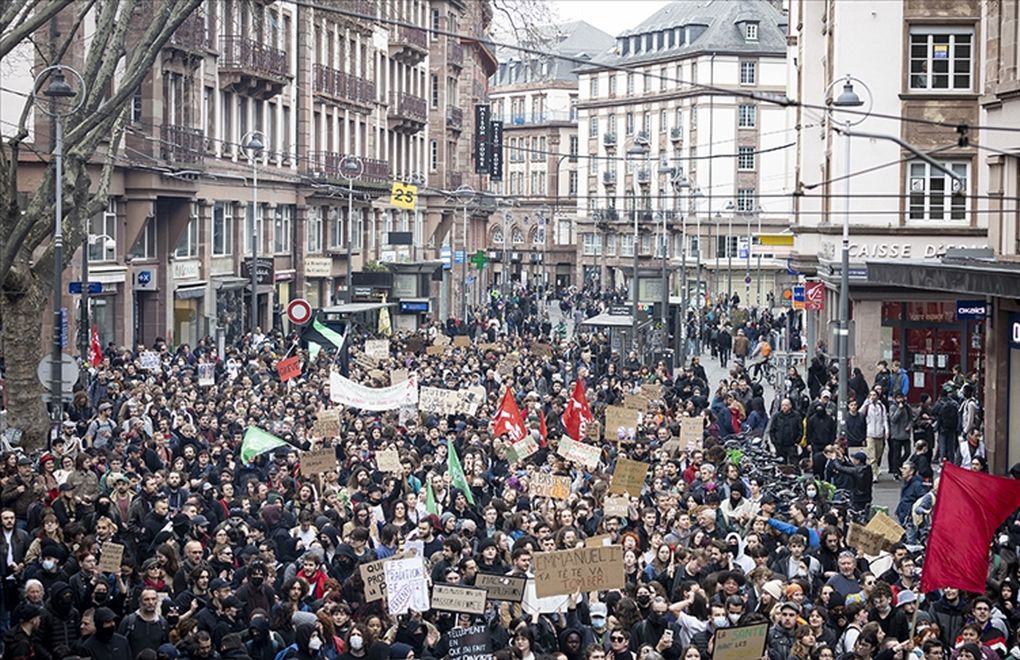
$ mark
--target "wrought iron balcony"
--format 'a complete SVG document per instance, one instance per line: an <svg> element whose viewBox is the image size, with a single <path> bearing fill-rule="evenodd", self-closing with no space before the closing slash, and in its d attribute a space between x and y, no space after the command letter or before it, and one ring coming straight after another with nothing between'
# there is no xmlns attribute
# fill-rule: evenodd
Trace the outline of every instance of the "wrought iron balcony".
<svg viewBox="0 0 1020 660"><path fill-rule="evenodd" d="M347 182L342 175L341 164L346 154L335 152L308 152L306 174L311 178ZM384 160L361 158L363 169L362 175L354 182L355 187L384 187L390 184L390 177L389 162Z"/></svg>
<svg viewBox="0 0 1020 660"><path fill-rule="evenodd" d="M678 143L683 141L683 132L682 128L671 128L670 131L670 140L674 143Z"/></svg>
<svg viewBox="0 0 1020 660"><path fill-rule="evenodd" d="M603 133L603 145L607 147L615 147L617 143L617 137L615 133L611 132Z"/></svg>
<svg viewBox="0 0 1020 660"><path fill-rule="evenodd" d="M376 98L376 87L375 82L322 65L316 64L313 68L313 93L349 105L358 110L371 110L374 106Z"/></svg>
<svg viewBox="0 0 1020 660"><path fill-rule="evenodd" d="M643 210L633 210L628 213L630 221L645 222L654 222L655 218L654 214L651 210L645 209Z"/></svg>
<svg viewBox="0 0 1020 660"><path fill-rule="evenodd" d="M460 130L463 128L464 111L460 108L455 106L447 106L446 125L449 129Z"/></svg>
<svg viewBox="0 0 1020 660"><path fill-rule="evenodd" d="M602 174L602 180L604 185L608 187L615 186L617 182L617 175L615 171L604 171Z"/></svg>
<svg viewBox="0 0 1020 660"><path fill-rule="evenodd" d="M252 39L238 36L223 36L220 40L219 70L221 85L227 89L259 98L269 98L280 93L288 81L289 77L287 54L282 50L258 42Z"/></svg>
<svg viewBox="0 0 1020 660"><path fill-rule="evenodd" d="M649 131L645 130L641 130L636 132L635 139L634 138L635 143L641 145L645 145L649 143L650 138Z"/></svg>
<svg viewBox="0 0 1020 660"><path fill-rule="evenodd" d="M428 110L426 99L403 92L391 92L388 114L391 124L391 128L395 131L412 134L422 130L427 122Z"/></svg>
<svg viewBox="0 0 1020 660"><path fill-rule="evenodd" d="M638 184L646 184L650 183L651 179L651 171L646 168L641 168L636 170L636 176Z"/></svg>
<svg viewBox="0 0 1020 660"><path fill-rule="evenodd" d="M593 219L597 222L614 222L619 220L619 214L616 208L607 208L605 209L595 209L593 212Z"/></svg>
<svg viewBox="0 0 1020 660"><path fill-rule="evenodd" d="M449 47L447 61L450 66L457 68L463 68L465 54L465 50L462 44L455 42L450 42Z"/></svg>
<svg viewBox="0 0 1020 660"><path fill-rule="evenodd" d="M389 48L391 55L395 58L409 65L414 65L423 61L428 54L428 35L424 29L406 26L401 26L392 33Z"/></svg>
<svg viewBox="0 0 1020 660"><path fill-rule="evenodd" d="M160 129L160 150L161 158L169 163L192 164L204 162L206 140L203 131L199 129L171 124L163 124Z"/></svg>
<svg viewBox="0 0 1020 660"><path fill-rule="evenodd" d="M174 32L165 46L170 49L176 50L188 55L204 55L205 51L212 47L206 28L204 10L198 9L191 14Z"/></svg>

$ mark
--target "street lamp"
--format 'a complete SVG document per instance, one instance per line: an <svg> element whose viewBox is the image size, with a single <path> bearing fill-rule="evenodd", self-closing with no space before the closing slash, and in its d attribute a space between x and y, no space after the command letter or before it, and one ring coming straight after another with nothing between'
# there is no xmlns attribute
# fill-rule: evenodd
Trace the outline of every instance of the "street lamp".
<svg viewBox="0 0 1020 660"><path fill-rule="evenodd" d="M682 201L678 204L682 222L681 233L681 307L675 329L676 334L679 339L680 364L684 366L687 362L687 318L689 303L689 283L687 269L687 256L689 239L687 233L687 212ZM680 196L685 189L690 189L690 182L684 174L681 166L673 170L671 184L675 193Z"/></svg>
<svg viewBox="0 0 1020 660"><path fill-rule="evenodd" d="M246 152L252 166L253 183L252 188L252 210L249 225L251 240L251 261L249 272L251 291L249 330L254 339L258 325L258 275L258 246L259 236L257 231L258 227L256 216L258 212L257 201L257 162L265 147L263 140L264 135L259 131L250 131L241 138L242 147Z"/></svg>
<svg viewBox="0 0 1020 660"><path fill-rule="evenodd" d="M468 208L475 195L475 190L467 183L457 188L454 194L462 202L462 240L463 250L462 271L462 283L463 313L462 320L466 325L468 318L469 302L467 292L467 271L468 249ZM506 254L506 243L509 238L504 231L504 254ZM504 268L510 265L504 262ZM509 273L506 277L509 284Z"/></svg>
<svg viewBox="0 0 1020 660"><path fill-rule="evenodd" d="M632 332L631 343L634 350L638 350L637 333L639 294L639 257L638 253L639 243L639 212L637 208L638 200L642 198L640 187L640 172L646 170L637 170L633 176L635 200L634 209L632 209L633 217L633 242L632 249L633 261L632 266L633 272L632 295ZM633 156L643 156L646 164L650 151L650 147L646 139L635 138L631 147L626 151L628 160ZM648 180L647 185L651 185L650 172L646 172Z"/></svg>
<svg viewBox="0 0 1020 660"><path fill-rule="evenodd" d="M340 175L348 181L347 245L346 254L346 303L353 303L353 239L354 235L353 228L353 183L363 175L364 169L364 162L360 157L353 155L345 155L339 163Z"/></svg>
<svg viewBox="0 0 1020 660"><path fill-rule="evenodd" d="M41 83L47 76L50 80L42 94L49 100L49 104L40 104L40 110L54 119L54 142L53 146L55 198L53 258L54 263L53 282L53 330L51 350L51 381L50 386L52 419L55 427L60 424L62 416L61 384L62 364L62 346L61 279L63 267L63 192L62 188L63 170L63 119L82 108L86 95L79 93L85 86L82 76L73 68L58 64L47 67L40 71L33 83L33 101L38 94ZM68 83L64 75L65 71L70 73L77 79L79 91L75 91ZM86 354L81 357L86 360Z"/></svg>
<svg viewBox="0 0 1020 660"><path fill-rule="evenodd" d="M691 207L696 217L697 250L695 254L697 315L696 352L700 355L702 351L703 320L704 302L702 291L702 266L701 257L702 253L701 216L698 210L698 204L705 197L699 187L695 187L690 194Z"/></svg>

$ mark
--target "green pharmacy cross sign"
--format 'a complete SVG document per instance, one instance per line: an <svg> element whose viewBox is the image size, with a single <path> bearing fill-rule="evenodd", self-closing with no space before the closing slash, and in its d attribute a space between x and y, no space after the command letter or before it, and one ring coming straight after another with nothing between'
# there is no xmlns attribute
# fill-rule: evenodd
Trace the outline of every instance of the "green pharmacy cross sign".
<svg viewBox="0 0 1020 660"><path fill-rule="evenodd" d="M475 254L470 257L470 262L475 265L478 270L483 270L489 261L489 257L485 253L483 250L478 250Z"/></svg>

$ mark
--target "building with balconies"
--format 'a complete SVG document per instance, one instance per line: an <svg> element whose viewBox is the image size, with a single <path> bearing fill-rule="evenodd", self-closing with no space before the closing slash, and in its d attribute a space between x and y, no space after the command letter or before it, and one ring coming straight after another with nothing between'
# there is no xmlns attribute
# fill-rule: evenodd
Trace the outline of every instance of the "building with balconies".
<svg viewBox="0 0 1020 660"><path fill-rule="evenodd" d="M504 123L504 178L493 187L514 206L490 228L488 247L495 260L495 282L540 283L545 286L565 287L575 283L573 276L576 270L576 235L573 228L574 206L572 201L578 190L578 147L577 114L578 83L574 63L568 59L531 57L513 49L499 53L499 68L490 81L493 116ZM541 43L528 44L536 49L571 58L587 58L603 53L612 46L614 38L587 23L580 21L539 29Z"/></svg>
<svg viewBox="0 0 1020 660"><path fill-rule="evenodd" d="M638 253L639 300L652 304L662 301L662 259L667 258L667 272L680 274L669 277L670 294L679 297L685 285L693 301L699 291L715 300L720 295L738 294L742 301L765 304L768 294L784 286L785 268L780 253L759 247L756 234L787 229L790 219L790 187L783 173L794 146L786 109L754 99L753 94L785 94L787 18L768 0L735 0L728 2L672 2L615 38L615 47L579 67L578 119L582 156L578 164L580 182L577 197L578 281L598 282L605 287L633 286L633 254ZM762 277L758 277L758 256L762 256ZM613 221L606 221L606 210L614 210Z"/></svg>

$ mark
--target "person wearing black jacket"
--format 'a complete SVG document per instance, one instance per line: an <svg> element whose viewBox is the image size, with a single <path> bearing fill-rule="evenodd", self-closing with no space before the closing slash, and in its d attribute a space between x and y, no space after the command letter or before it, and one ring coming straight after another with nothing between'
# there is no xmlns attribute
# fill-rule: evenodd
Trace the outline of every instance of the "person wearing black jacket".
<svg viewBox="0 0 1020 660"><path fill-rule="evenodd" d="M866 419L864 415L859 412L859 405L856 399L851 398L848 405L848 413L846 419L846 435L847 447L851 450L859 448L863 448L866 444Z"/></svg>
<svg viewBox="0 0 1020 660"><path fill-rule="evenodd" d="M873 475L872 470L867 460L867 456L862 450L852 454L853 465L845 465L838 462L832 466L838 471L852 476L854 480L854 487L851 493L851 507L857 511L865 511L869 509L873 495Z"/></svg>
<svg viewBox="0 0 1020 660"><path fill-rule="evenodd" d="M824 478L826 460L824 456L824 449L835 441L836 433L836 427L835 420L830 416L822 403L816 402L807 421L807 440L812 453L812 462L814 475L819 478Z"/></svg>
<svg viewBox="0 0 1020 660"><path fill-rule="evenodd" d="M71 588L66 582L58 581L51 585L48 602L45 608L39 630L39 637L43 642L48 650L56 656L56 648L62 645L69 647L78 641L81 616L78 610L74 606L74 595Z"/></svg>
<svg viewBox="0 0 1020 660"><path fill-rule="evenodd" d="M794 410L790 399L783 398L780 411L773 419L770 434L772 441L778 455L785 460L787 464L796 464L798 456L798 448L803 432L803 417Z"/></svg>

